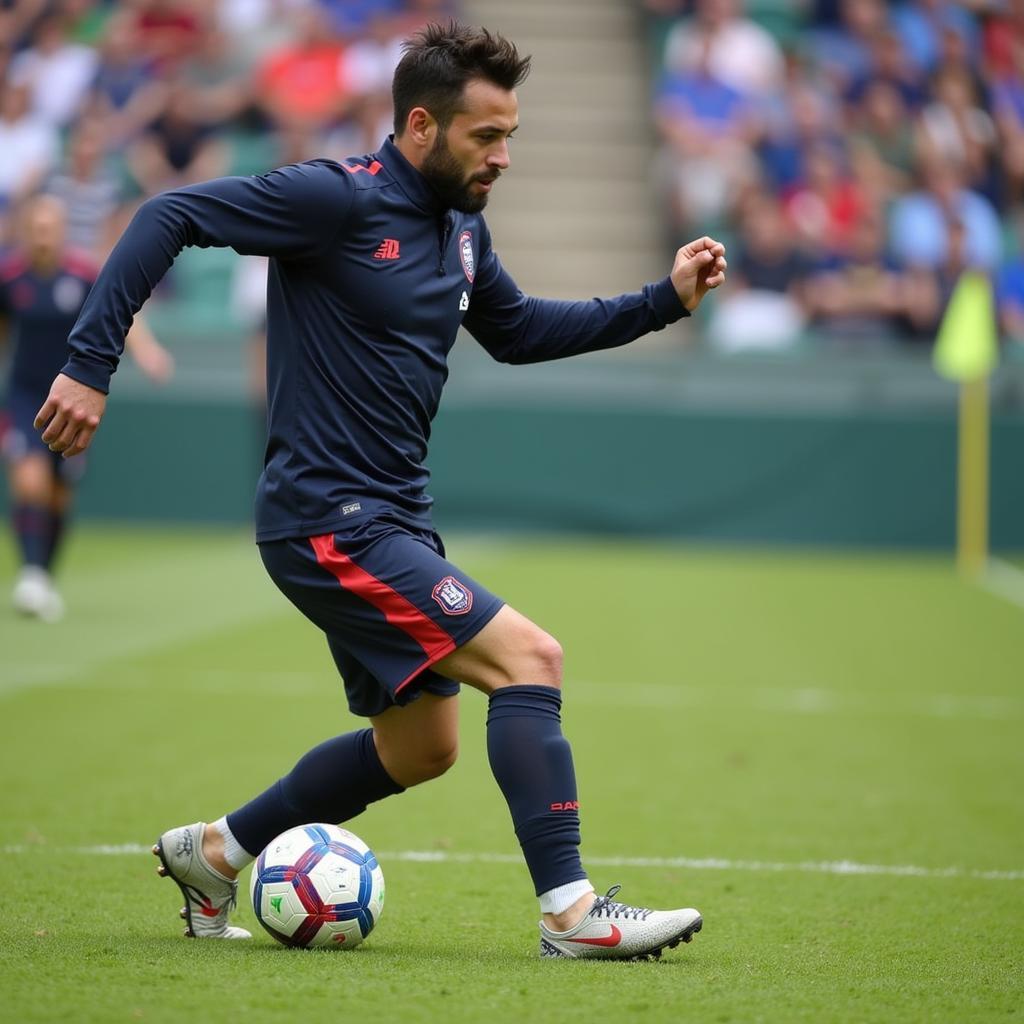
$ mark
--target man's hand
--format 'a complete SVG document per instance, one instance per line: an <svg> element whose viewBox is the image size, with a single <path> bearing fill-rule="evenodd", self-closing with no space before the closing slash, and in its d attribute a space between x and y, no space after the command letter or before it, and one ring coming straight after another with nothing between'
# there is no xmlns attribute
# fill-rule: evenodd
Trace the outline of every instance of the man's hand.
<svg viewBox="0 0 1024 1024"><path fill-rule="evenodd" d="M700 303L707 291L724 284L727 264L724 245L706 236L689 243L678 250L670 277L680 299L688 311L693 312Z"/></svg>
<svg viewBox="0 0 1024 1024"><path fill-rule="evenodd" d="M43 431L42 439L52 451L61 453L66 458L82 453L87 449L105 411L106 395L63 374L58 374L51 387L49 395L33 421L35 428Z"/></svg>

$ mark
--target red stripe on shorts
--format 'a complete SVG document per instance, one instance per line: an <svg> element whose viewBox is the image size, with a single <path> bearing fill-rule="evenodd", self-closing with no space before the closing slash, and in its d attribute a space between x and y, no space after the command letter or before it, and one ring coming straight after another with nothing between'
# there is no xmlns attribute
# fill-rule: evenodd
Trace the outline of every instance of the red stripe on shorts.
<svg viewBox="0 0 1024 1024"><path fill-rule="evenodd" d="M309 538L318 563L335 577L342 587L364 599L383 613L387 622L409 635L424 651L427 661L399 685L399 690L420 672L456 649L455 640L428 616L386 583L362 569L347 556L335 549L333 533Z"/></svg>

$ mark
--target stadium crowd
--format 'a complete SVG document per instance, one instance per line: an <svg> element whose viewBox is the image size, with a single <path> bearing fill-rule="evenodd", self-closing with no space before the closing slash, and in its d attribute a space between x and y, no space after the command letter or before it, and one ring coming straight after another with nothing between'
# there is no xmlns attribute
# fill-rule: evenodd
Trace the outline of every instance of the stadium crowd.
<svg viewBox="0 0 1024 1024"><path fill-rule="evenodd" d="M140 200L158 191L226 173L247 173L314 156L343 156L375 149L390 127L390 80L404 38L422 22L453 13L446 0L15 0L0 5L0 249L13 243L19 205L39 191L59 196L68 207L70 244L102 260Z"/></svg>
<svg viewBox="0 0 1024 1024"><path fill-rule="evenodd" d="M994 275L1004 337L1024 341L1024 0L748 0L640 0L648 16L654 42L654 119L661 142L660 169L675 242L706 231L731 243L731 283L702 326L721 350L783 346L808 337L857 347L930 341L960 269L975 265ZM16 243L17 210L40 191L60 197L68 210L68 243L101 261L141 200L164 189L226 173L250 173L313 156L338 157L375 150L390 127L390 81L403 39L420 23L458 13L452 0L0 0L0 255ZM266 268L253 259L232 269L234 314L258 327Z"/></svg>
<svg viewBox="0 0 1024 1024"><path fill-rule="evenodd" d="M954 284L964 267L979 268L994 277L1003 337L1024 344L1024 3L1019 0L905 0L895 3L867 0L644 0L655 53L654 115L661 143L661 176L677 239L703 230L731 241L729 293L721 295L707 330L721 348L783 347L809 335L820 342L857 347L930 342Z"/></svg>

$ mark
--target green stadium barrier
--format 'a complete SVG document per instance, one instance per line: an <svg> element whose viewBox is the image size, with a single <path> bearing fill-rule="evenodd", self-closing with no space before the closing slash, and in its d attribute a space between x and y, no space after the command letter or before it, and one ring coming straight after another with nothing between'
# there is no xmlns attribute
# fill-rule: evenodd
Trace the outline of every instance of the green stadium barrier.
<svg viewBox="0 0 1024 1024"><path fill-rule="evenodd" d="M955 476L955 390L936 380L923 360L851 360L837 363L706 360L633 361L594 357L529 368L498 367L474 353L459 353L453 361L452 383L431 437L434 508L441 528L605 532L726 541L949 548L954 538ZM251 521L252 496L261 455L261 421L235 375L222 371L219 386L208 365L198 374L183 366L175 390L147 390L127 366L121 373L80 494L79 515L91 519L243 523ZM994 389L992 541L1000 549L1024 549L1024 476L1019 469L1024 446L1024 377L1019 366Z"/></svg>

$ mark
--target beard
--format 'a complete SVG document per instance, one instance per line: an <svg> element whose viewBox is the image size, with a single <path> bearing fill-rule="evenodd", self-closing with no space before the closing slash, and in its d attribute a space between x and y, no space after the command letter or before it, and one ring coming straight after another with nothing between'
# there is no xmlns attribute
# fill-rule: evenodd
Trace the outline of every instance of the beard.
<svg viewBox="0 0 1024 1024"><path fill-rule="evenodd" d="M448 146L446 136L439 133L434 145L421 165L421 172L446 208L469 214L480 213L486 205L489 197L487 192L475 195L469 190L474 181L489 182L495 180L500 172L479 174L466 177L461 166Z"/></svg>

